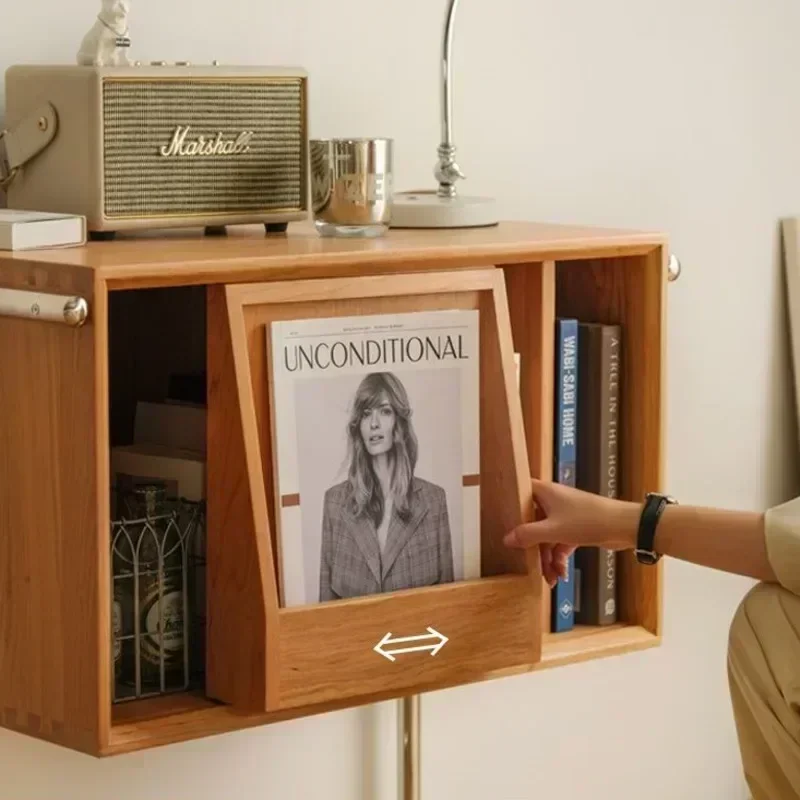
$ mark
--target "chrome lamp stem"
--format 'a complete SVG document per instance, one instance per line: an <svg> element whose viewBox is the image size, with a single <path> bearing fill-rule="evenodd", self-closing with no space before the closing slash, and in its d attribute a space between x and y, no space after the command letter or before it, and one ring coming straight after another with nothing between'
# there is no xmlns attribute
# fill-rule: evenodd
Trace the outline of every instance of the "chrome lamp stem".
<svg viewBox="0 0 800 800"><path fill-rule="evenodd" d="M452 198L456 196L456 181L465 177L454 158L456 149L453 143L452 124L452 49L455 15L459 0L449 0L444 31L442 58L442 141L438 148L439 159L434 170L434 175L439 185L437 193L440 197Z"/></svg>

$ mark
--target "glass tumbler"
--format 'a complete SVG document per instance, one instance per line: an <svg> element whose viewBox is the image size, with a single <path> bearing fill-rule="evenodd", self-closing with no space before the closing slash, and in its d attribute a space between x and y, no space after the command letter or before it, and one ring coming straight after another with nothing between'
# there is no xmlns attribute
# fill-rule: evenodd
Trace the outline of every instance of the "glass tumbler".
<svg viewBox="0 0 800 800"><path fill-rule="evenodd" d="M393 182L393 140L385 138L354 138L311 139L309 145L313 218L316 229L323 236L360 237L375 237L385 234L391 221Z"/></svg>

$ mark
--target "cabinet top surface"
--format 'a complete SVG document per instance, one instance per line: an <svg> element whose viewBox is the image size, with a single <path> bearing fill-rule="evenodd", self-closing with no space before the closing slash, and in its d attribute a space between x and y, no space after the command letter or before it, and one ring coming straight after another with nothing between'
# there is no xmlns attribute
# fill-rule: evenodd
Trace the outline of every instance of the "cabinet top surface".
<svg viewBox="0 0 800 800"><path fill-rule="evenodd" d="M145 233L120 233L114 241L87 243L84 247L10 252L0 254L0 264L60 266L93 270L100 279L118 287L148 283L249 280L258 277L296 277L298 273L324 275L348 266L357 274L358 267L371 268L473 266L553 259L636 254L665 244L665 237L658 232L638 231L509 220L493 227L451 230L391 230L385 237L373 239L322 238L308 222L291 224L286 234L264 234L263 225L229 226L227 236L204 236L202 229L164 230Z"/></svg>

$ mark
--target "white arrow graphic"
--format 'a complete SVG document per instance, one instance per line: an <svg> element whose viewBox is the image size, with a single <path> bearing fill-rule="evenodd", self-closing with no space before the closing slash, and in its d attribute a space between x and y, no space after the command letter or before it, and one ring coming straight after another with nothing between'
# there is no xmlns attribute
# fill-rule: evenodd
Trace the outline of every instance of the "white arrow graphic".
<svg viewBox="0 0 800 800"><path fill-rule="evenodd" d="M391 661L396 661L395 655L405 653L429 650L434 657L448 640L448 638L431 627L427 627L429 633L413 636L393 638L391 632L387 633L373 649L378 653ZM405 647L392 647L396 645L412 642L422 642L428 639L428 643Z"/></svg>

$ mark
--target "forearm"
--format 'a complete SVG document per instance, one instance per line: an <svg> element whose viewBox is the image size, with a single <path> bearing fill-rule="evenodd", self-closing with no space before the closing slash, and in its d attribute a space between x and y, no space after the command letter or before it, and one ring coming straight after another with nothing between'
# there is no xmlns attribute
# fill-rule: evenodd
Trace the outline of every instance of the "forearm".
<svg viewBox="0 0 800 800"><path fill-rule="evenodd" d="M654 549L663 555L711 568L768 582L776 582L776 577L768 559L763 514L758 512L735 511L684 505L668 505L664 510L656 530ZM625 510L630 540L634 547L641 505L631 503Z"/></svg>

